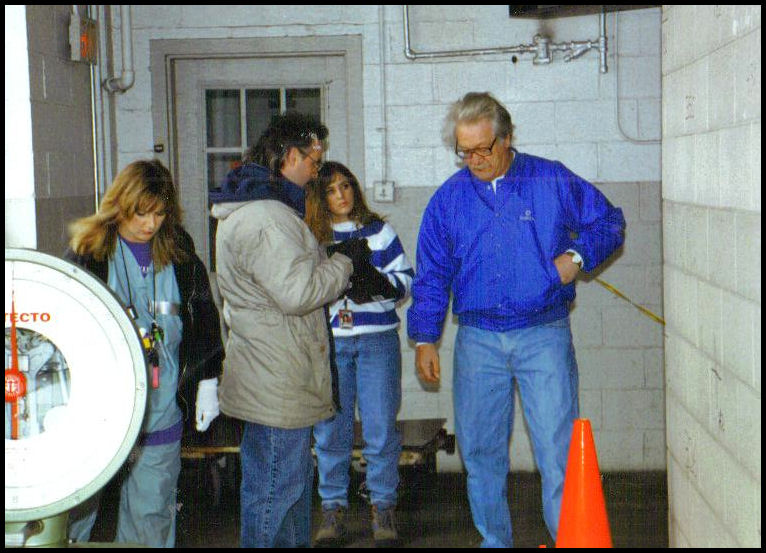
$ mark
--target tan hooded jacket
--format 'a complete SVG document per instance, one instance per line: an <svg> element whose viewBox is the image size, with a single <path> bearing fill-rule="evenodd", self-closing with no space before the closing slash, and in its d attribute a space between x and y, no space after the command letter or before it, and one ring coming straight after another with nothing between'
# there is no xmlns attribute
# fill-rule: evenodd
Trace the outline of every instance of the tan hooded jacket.
<svg viewBox="0 0 766 553"><path fill-rule="evenodd" d="M329 341L324 305L337 299L346 288L352 269L351 259L338 253L327 259L308 227L293 209L276 200L258 200L239 203L225 203L214 205L212 213L219 221L216 240L218 285L223 299L223 318L229 330L223 376L219 391L220 409L227 415L251 422L287 429L306 427L335 414L332 399Z"/></svg>

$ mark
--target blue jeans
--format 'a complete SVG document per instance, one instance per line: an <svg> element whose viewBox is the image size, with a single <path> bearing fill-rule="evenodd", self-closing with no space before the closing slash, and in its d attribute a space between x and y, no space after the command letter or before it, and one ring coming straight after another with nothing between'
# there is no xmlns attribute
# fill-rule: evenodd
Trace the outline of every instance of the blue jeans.
<svg viewBox="0 0 766 553"><path fill-rule="evenodd" d="M453 388L455 411L456 436L468 474L468 493L474 524L483 537L482 547L513 547L508 499L507 476L510 469L509 447L514 415L514 380L518 382L523 409L530 433L536 462L542 477L543 516L551 536L556 537L569 445L574 421L578 416L578 374L568 318L533 327L498 333L461 325L456 338Z"/></svg>
<svg viewBox="0 0 766 553"><path fill-rule="evenodd" d="M401 360L399 336L396 329L382 332L335 338L336 362L338 369L341 410L333 418L316 424L314 430L319 478L319 492L324 510L338 506L348 507L349 471L353 445L353 427L355 416L355 404L358 400L364 443L363 455L367 463L366 483L372 503L382 510L396 506L399 479L398 465L401 448L401 437L395 425L401 402Z"/></svg>
<svg viewBox="0 0 766 553"><path fill-rule="evenodd" d="M311 427L295 429L284 429L246 422L240 446L240 455L242 471L242 480L240 493L241 505L241 534L240 547L310 547L311 502L313 487L313 464L310 447Z"/></svg>

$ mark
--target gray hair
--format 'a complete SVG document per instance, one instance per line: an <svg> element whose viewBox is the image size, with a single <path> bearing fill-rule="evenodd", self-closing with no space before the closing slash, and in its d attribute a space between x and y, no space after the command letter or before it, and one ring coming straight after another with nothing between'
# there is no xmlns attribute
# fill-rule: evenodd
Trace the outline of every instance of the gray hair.
<svg viewBox="0 0 766 553"><path fill-rule="evenodd" d="M482 120L488 120L492 122L495 136L501 138L508 136L513 139L513 126L510 114L506 108L489 93L469 92L461 99L450 105L442 130L442 139L446 146L453 150L455 146L455 129L457 124L465 122L476 122Z"/></svg>

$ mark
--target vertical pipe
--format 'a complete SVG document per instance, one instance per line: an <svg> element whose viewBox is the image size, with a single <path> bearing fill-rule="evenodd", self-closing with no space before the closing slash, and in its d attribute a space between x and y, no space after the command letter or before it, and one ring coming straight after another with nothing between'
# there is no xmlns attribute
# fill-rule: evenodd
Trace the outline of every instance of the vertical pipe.
<svg viewBox="0 0 766 553"><path fill-rule="evenodd" d="M104 86L110 92L124 92L133 86L135 78L135 74L133 64L132 39L132 30L130 10L130 5L120 5L121 34L122 72L120 78L113 77L105 81Z"/></svg>
<svg viewBox="0 0 766 553"><path fill-rule="evenodd" d="M382 147L382 176L381 181L388 181L388 145L387 112L386 89L385 45L384 5L379 5L379 25L380 69L381 91ZM405 21L405 33L406 31L406 23Z"/></svg>
<svg viewBox="0 0 766 553"><path fill-rule="evenodd" d="M99 172L100 163L99 160L98 135L98 125L99 119L97 116L98 102L100 99L100 87L95 64L90 64L91 116L92 146L94 190L94 213L98 211L100 201ZM95 19L91 11L91 6L87 6L88 14L91 19Z"/></svg>
<svg viewBox="0 0 766 553"><path fill-rule="evenodd" d="M407 5L403 5L403 17L404 39L404 54L407 59L414 60L415 58L410 46L409 26L408 7Z"/></svg>
<svg viewBox="0 0 766 553"><path fill-rule="evenodd" d="M98 63L91 66L91 93L92 97L95 175L95 208L98 209L101 197L111 179L112 171L110 108L111 100L109 96L104 94L101 86L102 80L108 69L106 68L108 59L109 45L106 20L107 14L105 6L101 5L88 5L89 17L97 22L98 28Z"/></svg>
<svg viewBox="0 0 766 553"><path fill-rule="evenodd" d="M599 22L600 22L599 50L600 54L600 73L607 73L607 55L606 22L606 15L604 6L602 6Z"/></svg>

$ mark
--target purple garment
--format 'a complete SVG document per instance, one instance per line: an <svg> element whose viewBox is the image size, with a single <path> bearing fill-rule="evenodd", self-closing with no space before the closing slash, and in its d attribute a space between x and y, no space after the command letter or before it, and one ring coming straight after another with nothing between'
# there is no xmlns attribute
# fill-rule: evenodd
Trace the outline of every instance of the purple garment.
<svg viewBox="0 0 766 553"><path fill-rule="evenodd" d="M144 446L163 445L175 442L181 440L183 429L183 421L179 421L178 423L166 429L153 432L152 433L142 434L139 440L139 445Z"/></svg>
<svg viewBox="0 0 766 553"><path fill-rule="evenodd" d="M152 265L151 250L151 245L149 242L139 243L129 241L122 237L120 237L121 239L128 247L133 254L141 270L142 276L146 277Z"/></svg>

